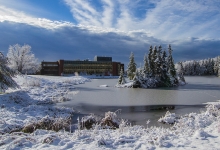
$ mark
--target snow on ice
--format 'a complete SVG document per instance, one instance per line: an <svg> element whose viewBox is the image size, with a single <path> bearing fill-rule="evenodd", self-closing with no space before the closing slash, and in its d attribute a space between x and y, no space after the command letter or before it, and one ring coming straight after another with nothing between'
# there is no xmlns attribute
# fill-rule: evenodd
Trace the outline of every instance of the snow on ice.
<svg viewBox="0 0 220 150"><path fill-rule="evenodd" d="M1 118L0 123L0 149L6 149L8 150L17 149L97 149L103 150L104 149L172 149L219 149L220 133L220 102L207 103L206 111L199 113L190 113L180 117L176 117L174 113L167 112L164 117L158 118L160 122L171 124L170 128L156 127L152 126L146 128L138 125L132 126L128 125L125 120L120 121L119 128L112 130L114 129L107 128L103 129L99 124L95 124L92 129L86 129L74 128L74 125L70 126L71 129L62 129L57 132L49 130L38 128L36 124L42 121L49 121L54 120L59 122L63 119L67 118L75 114L73 109L62 107L63 108L56 107L55 103L71 99L70 98L68 93L77 94L77 90L73 87L91 80L81 77L61 77L39 76L19 76L15 79L21 87L21 89L14 90L8 89L6 93L0 95L0 114ZM31 133L25 133L21 131L23 127L30 124L34 124L35 130ZM107 113L112 115L116 118L115 114Z"/></svg>

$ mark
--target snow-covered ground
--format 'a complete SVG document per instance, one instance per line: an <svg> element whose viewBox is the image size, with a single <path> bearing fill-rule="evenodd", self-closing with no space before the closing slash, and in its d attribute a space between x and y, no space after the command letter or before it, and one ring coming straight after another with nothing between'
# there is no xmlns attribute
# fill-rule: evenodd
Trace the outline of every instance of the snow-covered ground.
<svg viewBox="0 0 220 150"><path fill-rule="evenodd" d="M176 117L175 114L167 112L164 117L158 118L160 122L174 124L168 128L151 127L145 128L141 126L131 126L122 120L119 129L114 130L110 129L102 129L99 125L95 125L93 129L89 130L79 130L76 128L72 133L68 130L61 130L57 132L50 130L37 129L32 133L25 133L20 131L21 128L29 124L34 123L51 118L61 122L72 115L74 115L74 110L67 108L58 108L54 103L60 102L70 99L65 95L77 94L77 91L73 88L78 84L82 84L91 80L83 77L62 77L40 76L23 76L15 79L20 85L21 89L13 90L7 90L5 94L0 94L0 149L84 149L154 149L220 149L220 102L210 103L207 106L207 110L198 114L194 113L187 114L181 117Z"/></svg>

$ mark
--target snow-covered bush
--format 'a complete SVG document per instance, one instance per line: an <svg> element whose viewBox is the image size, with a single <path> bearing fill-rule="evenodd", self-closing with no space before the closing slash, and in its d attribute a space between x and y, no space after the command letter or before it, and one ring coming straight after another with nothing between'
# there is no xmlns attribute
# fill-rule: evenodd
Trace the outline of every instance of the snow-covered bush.
<svg viewBox="0 0 220 150"><path fill-rule="evenodd" d="M121 119L119 126L119 132L125 132L125 130L129 130L126 128L128 127L127 122L127 120Z"/></svg>
<svg viewBox="0 0 220 150"><path fill-rule="evenodd" d="M102 119L100 125L101 123L101 126L114 129L117 128L119 128L119 123L116 112L112 112L108 111L109 112L105 112L105 117Z"/></svg>
<svg viewBox="0 0 220 150"><path fill-rule="evenodd" d="M35 87L40 87L41 85L41 80L40 79L32 78L26 78L25 76L25 80L27 81L24 81L24 85L30 87L37 86Z"/></svg>
<svg viewBox="0 0 220 150"><path fill-rule="evenodd" d="M163 118L162 116L158 121L159 122L169 124L175 124L173 123L177 122L178 117L176 117L175 113L170 113L168 110Z"/></svg>
<svg viewBox="0 0 220 150"><path fill-rule="evenodd" d="M119 111L113 112L108 111L110 112L105 112L105 117L100 119L100 117L96 116L93 114L91 114L87 116L85 116L80 119L78 117L78 129L90 129L92 128L97 130L97 128L108 129L114 129L119 128L120 122L118 118L117 117L117 112ZM122 127L126 123L123 119L121 122L121 129Z"/></svg>
<svg viewBox="0 0 220 150"><path fill-rule="evenodd" d="M54 118L52 117L46 116L44 117L39 120L38 120L35 122L30 123L26 125L25 126L22 130L23 132L27 133L31 133L35 131L37 129L42 129L58 131L63 129L68 131L71 128L69 128L71 121L71 120L68 116L67 118L65 117L54 117Z"/></svg>
<svg viewBox="0 0 220 150"><path fill-rule="evenodd" d="M97 116L96 118L94 114L89 114L91 115L82 117L80 123L79 122L80 127L77 128L84 129L87 128L85 129L90 129L94 126L93 125L97 124Z"/></svg>
<svg viewBox="0 0 220 150"><path fill-rule="evenodd" d="M210 113L215 116L220 116L220 102L215 103L217 102L214 103L210 102L206 104L209 104L207 105L206 106L207 111L205 112Z"/></svg>

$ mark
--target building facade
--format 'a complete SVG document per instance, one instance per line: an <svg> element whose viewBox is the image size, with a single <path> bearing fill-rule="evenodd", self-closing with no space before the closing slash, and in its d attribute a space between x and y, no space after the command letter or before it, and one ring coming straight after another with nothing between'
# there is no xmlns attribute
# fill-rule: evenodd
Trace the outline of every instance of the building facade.
<svg viewBox="0 0 220 150"><path fill-rule="evenodd" d="M64 75L73 75L77 74L82 75L89 75L108 76L118 76L122 68L124 71L124 64L123 64L119 62L112 62L112 58L110 57L105 57L95 56L93 61L86 60L82 61L78 60L61 60L54 62L44 62L44 60L41 64L42 67L41 72L42 75L59 75L57 76Z"/></svg>

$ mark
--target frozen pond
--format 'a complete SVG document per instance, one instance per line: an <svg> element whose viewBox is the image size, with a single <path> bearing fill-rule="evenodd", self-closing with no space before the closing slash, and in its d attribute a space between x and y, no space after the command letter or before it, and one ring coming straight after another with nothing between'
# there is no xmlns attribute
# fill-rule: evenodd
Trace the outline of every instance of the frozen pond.
<svg viewBox="0 0 220 150"><path fill-rule="evenodd" d="M76 89L79 93L75 95L68 95L73 99L70 101L58 104L58 105L72 107L77 110L84 114L93 113L99 115L104 115L104 112L109 111L115 111L121 108L121 114L119 115L121 118L128 119L134 124L144 125L149 118L151 121L151 125L158 125L157 120L168 110L157 110L162 106L172 108L169 112L174 112L177 114L183 114L193 112L197 112L201 110L204 106L202 105L206 102L220 100L220 78L214 77L185 77L188 84L179 87L171 88L147 89L120 88L114 87L117 82L117 79L94 79L90 82L76 86Z"/></svg>

